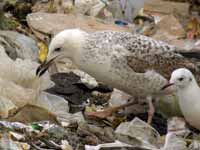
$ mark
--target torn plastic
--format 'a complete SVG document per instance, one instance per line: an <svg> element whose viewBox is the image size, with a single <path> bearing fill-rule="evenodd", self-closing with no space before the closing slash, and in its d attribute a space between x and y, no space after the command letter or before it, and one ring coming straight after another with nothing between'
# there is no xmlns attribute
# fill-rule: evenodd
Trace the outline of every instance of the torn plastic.
<svg viewBox="0 0 200 150"><path fill-rule="evenodd" d="M158 132L152 127L145 122L136 117L130 122L125 122L120 124L115 131L115 133L117 137L117 139L121 141L122 142L132 145L141 147L146 148L154 149L158 148L156 147L159 142L160 136Z"/></svg>
<svg viewBox="0 0 200 150"><path fill-rule="evenodd" d="M0 45L0 78L11 81L25 88L37 89L44 90L53 86L54 85L50 78L48 74L48 72L43 76L39 79L35 74L35 71L39 64L37 64L37 63L27 59L24 60L18 59L15 61L14 61L10 58L8 56L5 52L4 48Z"/></svg>
<svg viewBox="0 0 200 150"><path fill-rule="evenodd" d="M102 148L110 148L108 149L112 148L110 149L115 148L123 148L121 149L125 148L124 149L129 147L133 147L134 146L124 143L123 143L119 141L115 141L114 143L110 143L100 144L96 146L89 145L85 145L85 150L100 150Z"/></svg>
<svg viewBox="0 0 200 150"><path fill-rule="evenodd" d="M5 118L9 117L10 112L14 112L12 111L15 110L25 106L26 105L33 105L47 110L51 113L56 115L57 114L63 112L61 113L66 113L69 111L68 102L63 98L50 94L43 92L42 91L53 86L54 84L50 79L50 78L47 72L43 77L40 78L35 75L35 71L37 67L39 64L35 63L30 60L24 60L18 59L15 61L9 58L5 52L4 48L0 45L0 95L1 99L2 99L0 104L1 112L0 117Z"/></svg>
<svg viewBox="0 0 200 150"><path fill-rule="evenodd" d="M186 143L183 139L183 138L178 137L175 132L173 133L174 132L171 132L167 133L165 142L164 147L159 150L187 150Z"/></svg>

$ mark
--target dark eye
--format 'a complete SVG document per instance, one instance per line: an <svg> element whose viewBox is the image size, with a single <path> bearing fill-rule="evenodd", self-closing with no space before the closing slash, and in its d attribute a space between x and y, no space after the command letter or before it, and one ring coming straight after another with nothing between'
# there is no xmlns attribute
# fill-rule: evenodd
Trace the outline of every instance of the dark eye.
<svg viewBox="0 0 200 150"><path fill-rule="evenodd" d="M61 48L57 48L53 51L58 52L62 51L61 50Z"/></svg>
<svg viewBox="0 0 200 150"><path fill-rule="evenodd" d="M177 80L182 81L185 79L182 77Z"/></svg>

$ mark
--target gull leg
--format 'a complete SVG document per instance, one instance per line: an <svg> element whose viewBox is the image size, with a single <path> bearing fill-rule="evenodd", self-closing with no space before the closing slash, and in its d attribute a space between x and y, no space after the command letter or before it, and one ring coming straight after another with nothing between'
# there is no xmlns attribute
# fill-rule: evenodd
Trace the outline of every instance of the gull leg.
<svg viewBox="0 0 200 150"><path fill-rule="evenodd" d="M155 111L155 108L152 102L152 97L151 96L147 96L148 103L149 107L148 114L148 118L147 123L150 125L152 123L152 119L154 115Z"/></svg>
<svg viewBox="0 0 200 150"><path fill-rule="evenodd" d="M128 103L116 106L114 106L104 109L106 110L95 112L90 112L84 113L88 116L93 117L103 118L102 119L112 115L113 113L119 110L129 106L133 105L137 103L137 101L132 101L134 102L128 102Z"/></svg>

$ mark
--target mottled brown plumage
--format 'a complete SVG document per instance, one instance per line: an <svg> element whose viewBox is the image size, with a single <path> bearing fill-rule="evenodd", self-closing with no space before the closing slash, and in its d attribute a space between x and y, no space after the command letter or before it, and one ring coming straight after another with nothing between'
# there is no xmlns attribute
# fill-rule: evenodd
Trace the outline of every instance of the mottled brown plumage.
<svg viewBox="0 0 200 150"><path fill-rule="evenodd" d="M157 55L153 56L152 55L142 58L138 58L134 56L127 56L128 64L133 70L140 73L144 73L148 70L153 70L156 72L157 72L162 75L168 80L170 79L170 73L179 68L188 68L192 73L196 75L197 80L200 84L200 74L198 66L199 64L197 60L191 59L187 59L179 57L172 57L164 58L161 56Z"/></svg>

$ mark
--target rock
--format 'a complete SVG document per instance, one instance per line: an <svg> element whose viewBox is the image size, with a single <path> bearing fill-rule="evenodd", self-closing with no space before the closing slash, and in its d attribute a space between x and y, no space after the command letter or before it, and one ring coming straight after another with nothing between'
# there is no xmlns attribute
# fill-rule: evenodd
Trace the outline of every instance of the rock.
<svg viewBox="0 0 200 150"><path fill-rule="evenodd" d="M46 35L51 35L51 36L65 29L74 28L80 28L88 32L93 32L99 30L111 30L124 31L131 32L132 30L131 28L125 27L121 27L113 24L103 23L96 19L96 18L88 16L84 16L80 14L75 15L73 14L57 14L43 13L37 12L39 13L33 13L28 15L27 17L27 21L29 26L38 38L42 40L43 41L49 41L49 37ZM56 21L56 25L55 23Z"/></svg>
<svg viewBox="0 0 200 150"><path fill-rule="evenodd" d="M169 15L174 13L175 12L180 15L186 17L184 16L188 16L189 5L188 3L174 2L170 1L154 0L149 0L151 1L146 1L145 5L144 6L144 11L149 13L153 13L163 15Z"/></svg>
<svg viewBox="0 0 200 150"><path fill-rule="evenodd" d="M77 131L78 133L81 137L89 136L88 141L88 143L92 144L91 143L96 145L97 144L111 142L115 141L114 140L114 133L112 128L104 128L96 125L84 123L80 123ZM105 132L108 132L109 129L109 131L111 135L112 136L108 136Z"/></svg>
<svg viewBox="0 0 200 150"><path fill-rule="evenodd" d="M0 41L1 45L3 45L10 57L15 60L17 58L26 59L35 60L35 61L37 60L38 52L39 48L38 50L37 44L34 40L27 36L13 31L0 31Z"/></svg>
<svg viewBox="0 0 200 150"><path fill-rule="evenodd" d="M156 32L154 36L153 34L153 38L154 38L158 40L164 41L169 43L169 42L174 40L177 39L182 38L184 37L186 33L182 26L176 18L172 15L168 15L164 17L157 23L155 28L158 30Z"/></svg>
<svg viewBox="0 0 200 150"><path fill-rule="evenodd" d="M146 123L138 118L134 118L131 122L125 122L120 124L115 131L115 133L118 139L119 140L123 142L131 145L145 148L156 149L156 148L158 145L160 137L159 133L156 130Z"/></svg>
<svg viewBox="0 0 200 150"><path fill-rule="evenodd" d="M56 116L54 115L48 111L40 107L28 105L25 106L19 109L17 113L6 119L6 120L14 122L18 121L19 122L25 123L36 122L45 120L49 120L50 122L54 123L58 122L56 120Z"/></svg>

